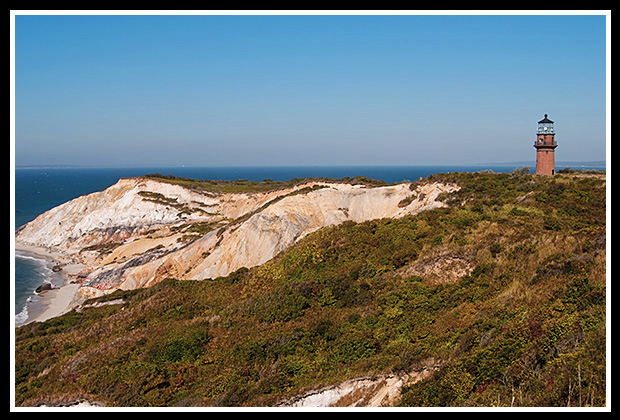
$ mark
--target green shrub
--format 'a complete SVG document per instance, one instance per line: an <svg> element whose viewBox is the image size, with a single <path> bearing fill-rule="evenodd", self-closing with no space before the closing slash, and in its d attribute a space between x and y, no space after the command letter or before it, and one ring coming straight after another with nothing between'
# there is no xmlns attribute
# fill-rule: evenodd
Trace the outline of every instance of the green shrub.
<svg viewBox="0 0 620 420"><path fill-rule="evenodd" d="M149 355L149 360L167 363L171 362L192 361L196 359L204 353L206 344L212 339L208 329L208 325L201 323L194 325L188 325L184 324L173 327L156 339L153 344L147 352Z"/></svg>

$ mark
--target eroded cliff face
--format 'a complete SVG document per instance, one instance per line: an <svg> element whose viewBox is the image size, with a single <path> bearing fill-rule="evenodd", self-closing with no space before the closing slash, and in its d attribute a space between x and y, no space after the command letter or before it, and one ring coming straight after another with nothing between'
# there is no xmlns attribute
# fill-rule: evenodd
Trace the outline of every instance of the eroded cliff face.
<svg viewBox="0 0 620 420"><path fill-rule="evenodd" d="M220 195L201 193L172 184L141 178L125 178L103 191L79 197L50 210L18 230L17 240L26 244L73 252L79 251L86 247L105 243L126 241L151 229L159 229L187 222L208 221L229 218L236 218L271 199L274 194L224 194Z"/></svg>
<svg viewBox="0 0 620 420"><path fill-rule="evenodd" d="M383 375L377 375L373 377L364 377L352 379L341 383L314 390L287 400L282 401L275 406L286 407L373 407L392 406L395 400L400 398L402 387L412 385L419 381L430 377L432 373L441 367L443 361L429 358L420 363L419 367L406 373L402 372L397 374Z"/></svg>
<svg viewBox="0 0 620 420"><path fill-rule="evenodd" d="M262 264L313 231L349 220L356 222L388 217L395 218L443 206L436 198L440 193L454 191L458 186L435 183L420 185L412 191L409 183L375 188L339 183L314 182L265 193L216 194L191 190L174 184L141 178L122 179L106 190L77 198L43 214L17 232L16 242L60 251L88 267L90 271L80 287L83 297L93 296L121 288L126 290L152 285L168 277L180 279L205 279L226 275L242 267L248 268Z"/></svg>

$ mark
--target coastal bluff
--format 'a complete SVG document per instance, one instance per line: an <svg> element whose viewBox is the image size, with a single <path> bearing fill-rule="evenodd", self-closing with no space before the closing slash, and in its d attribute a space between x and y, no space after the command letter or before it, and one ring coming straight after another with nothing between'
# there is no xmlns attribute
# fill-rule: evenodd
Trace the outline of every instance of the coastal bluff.
<svg viewBox="0 0 620 420"><path fill-rule="evenodd" d="M518 171L509 173L457 172L434 174L424 179L392 185L368 179L295 179L288 181L201 181L156 174L129 179L96 194L116 197L79 215L68 212L98 198L86 196L40 217L56 222L20 228L16 248L43 249L44 242L23 243L26 233L43 238L62 221L77 225L94 211L105 212L125 201L123 212L80 236L65 234L66 239L47 251L56 261L65 284L42 294L41 304L59 308L15 328L15 406L66 406L84 402L109 407L289 407L382 406L413 407L604 407L609 404L606 381L609 265L606 223L608 215L606 174L563 171L549 178ZM61 210L67 218L54 219ZM275 253L274 258L251 268ZM216 277L218 270L229 275Z"/></svg>
<svg viewBox="0 0 620 420"><path fill-rule="evenodd" d="M64 256L66 260L83 265L85 269L79 277L78 301L120 289L127 290L151 286L166 278L199 280L227 275L243 267L249 268L262 264L310 233L324 227L336 225L347 221L360 222L383 218L397 218L444 206L438 198L439 194L459 190L458 185L439 182L411 183L378 186L334 180L302 180L298 183L266 191L221 192L205 190L174 182L168 178L146 177L124 178L103 191L81 196L45 212L16 231L16 246L43 248Z"/></svg>

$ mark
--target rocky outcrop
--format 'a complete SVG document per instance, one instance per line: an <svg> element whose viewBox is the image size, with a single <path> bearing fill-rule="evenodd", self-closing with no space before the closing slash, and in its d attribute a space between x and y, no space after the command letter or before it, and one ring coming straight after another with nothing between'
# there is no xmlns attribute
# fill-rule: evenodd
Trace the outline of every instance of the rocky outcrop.
<svg viewBox="0 0 620 420"><path fill-rule="evenodd" d="M52 284L47 282L45 282L43 283L35 289L36 294L37 293L41 293L46 291L51 290L54 288Z"/></svg>
<svg viewBox="0 0 620 420"><path fill-rule="evenodd" d="M61 251L83 264L90 270L80 289L85 296L91 296L120 288L131 289L153 285L167 277L182 279L205 279L226 275L242 267L252 267L262 264L313 231L350 220L356 222L382 218L396 218L443 206L437 198L440 193L456 190L458 186L439 183L420 184L412 191L409 183L379 187L317 181L265 193L237 193L217 194L188 189L175 184L142 178L127 178L105 190L77 198L42 214L17 232L16 242Z"/></svg>

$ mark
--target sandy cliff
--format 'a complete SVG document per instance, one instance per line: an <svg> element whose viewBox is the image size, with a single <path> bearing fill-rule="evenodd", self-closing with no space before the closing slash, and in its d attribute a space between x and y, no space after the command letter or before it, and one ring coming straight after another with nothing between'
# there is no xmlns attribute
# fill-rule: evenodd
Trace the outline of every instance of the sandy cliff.
<svg viewBox="0 0 620 420"><path fill-rule="evenodd" d="M219 194L196 191L169 183L142 178L127 178L105 190L77 198L46 212L19 230L16 235L16 244L44 247L63 253L69 258L86 266L90 272L82 281L80 292L84 298L120 288L129 289L149 286L169 277L184 279L203 279L226 275L240 268L260 265L308 234L318 229L351 220L357 222L386 217L401 217L444 205L436 199L440 193L455 190L457 186L438 183L422 184L412 191L409 183L375 188L341 183L313 182L265 193L235 193Z"/></svg>

